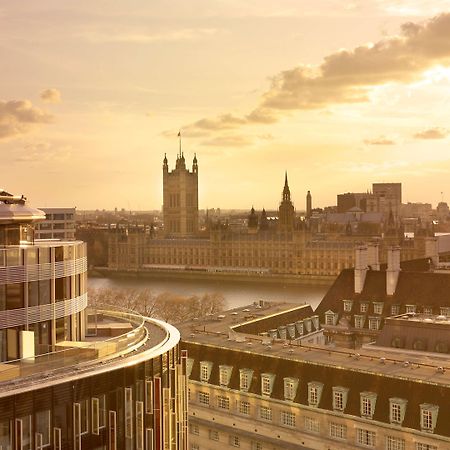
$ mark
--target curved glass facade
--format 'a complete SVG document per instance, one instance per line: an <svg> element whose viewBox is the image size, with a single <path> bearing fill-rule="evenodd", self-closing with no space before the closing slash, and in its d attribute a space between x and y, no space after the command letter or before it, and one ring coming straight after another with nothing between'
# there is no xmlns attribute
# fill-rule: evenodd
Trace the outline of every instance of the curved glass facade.
<svg viewBox="0 0 450 450"><path fill-rule="evenodd" d="M57 343L65 341L76 341L84 338L85 326L83 311L87 305L87 269L86 244L80 241L68 242L50 241L18 246L10 246L0 250L0 361L15 360L32 354L37 355L54 350ZM34 348L26 348L27 344L34 337Z"/></svg>

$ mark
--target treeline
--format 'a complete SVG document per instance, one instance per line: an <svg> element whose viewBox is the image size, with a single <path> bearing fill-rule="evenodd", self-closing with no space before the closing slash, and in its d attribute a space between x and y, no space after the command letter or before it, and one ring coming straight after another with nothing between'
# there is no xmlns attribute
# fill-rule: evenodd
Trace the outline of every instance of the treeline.
<svg viewBox="0 0 450 450"><path fill-rule="evenodd" d="M195 295L191 296L184 296L168 292L157 294L152 293L150 289L120 288L89 288L88 293L89 303L91 307L100 307L114 306L135 311L143 315L158 318L171 323L178 323L196 318L201 318L211 314L217 314L224 310L226 306L226 302L222 294L218 293L207 293L200 296Z"/></svg>

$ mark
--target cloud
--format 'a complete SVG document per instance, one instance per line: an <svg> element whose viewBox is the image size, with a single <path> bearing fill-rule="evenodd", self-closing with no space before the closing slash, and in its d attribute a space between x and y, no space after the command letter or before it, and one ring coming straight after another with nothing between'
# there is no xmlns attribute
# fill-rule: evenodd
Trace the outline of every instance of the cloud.
<svg viewBox="0 0 450 450"><path fill-rule="evenodd" d="M273 78L271 88L263 96L262 107L278 110L294 110L322 108L331 104L367 102L372 87L390 83L409 83L418 80L423 72L438 64L448 65L450 61L450 14L442 14L422 24L409 22L402 25L400 35L381 40L374 44L359 46L352 50L344 50L328 55L320 66L313 68L302 66L282 72Z"/></svg>
<svg viewBox="0 0 450 450"><path fill-rule="evenodd" d="M47 124L53 122L53 116L47 112L37 107L33 106L29 100L13 100L9 101L0 101L0 140L16 137L27 133L36 126L40 124Z"/></svg>
<svg viewBox="0 0 450 450"><path fill-rule="evenodd" d="M261 97L258 105L253 111L241 117L224 114L212 119L204 118L187 126L191 131L196 130L210 131L237 128L243 125L275 123L290 111L321 109L338 104L357 104L369 102L373 88L391 83L409 84L420 79L424 72L438 65L446 66L450 65L450 13L443 13L423 23L406 22L402 25L399 35L385 38L375 43L359 46L351 50L342 50L329 54L319 66L302 65L279 73L272 77L271 86Z"/></svg>
<svg viewBox="0 0 450 450"><path fill-rule="evenodd" d="M371 139L369 139L364 140L365 145L379 145L383 146L390 145L394 145L397 143L393 140L382 136L379 137Z"/></svg>
<svg viewBox="0 0 450 450"><path fill-rule="evenodd" d="M68 145L57 145L47 142L30 142L25 144L22 148L18 147L13 150L12 153L13 160L18 163L39 163L54 162L56 161L61 162L69 158L72 151L72 147Z"/></svg>
<svg viewBox="0 0 450 450"><path fill-rule="evenodd" d="M40 94L40 98L46 103L60 103L61 101L61 95L60 91L54 88L50 88L43 90Z"/></svg>
<svg viewBox="0 0 450 450"><path fill-rule="evenodd" d="M449 130L448 130L444 128L437 127L426 129L424 130L416 133L412 136L416 139L428 140L437 139L442 139L446 138L449 134Z"/></svg>
<svg viewBox="0 0 450 450"><path fill-rule="evenodd" d="M248 137L235 135L228 135L226 136L220 136L201 142L201 145L206 146L231 147L239 147L251 145L252 141Z"/></svg>

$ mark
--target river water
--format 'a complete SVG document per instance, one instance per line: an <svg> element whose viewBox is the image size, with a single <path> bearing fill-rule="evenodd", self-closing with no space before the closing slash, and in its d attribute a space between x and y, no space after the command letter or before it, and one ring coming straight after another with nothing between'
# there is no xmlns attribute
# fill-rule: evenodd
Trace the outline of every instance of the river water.
<svg viewBox="0 0 450 450"><path fill-rule="evenodd" d="M273 301L283 301L301 304L308 303L314 308L318 305L330 286L319 284L304 284L296 285L279 283L273 284L243 282L206 280L163 280L153 279L117 277L112 278L90 277L88 283L91 288L129 288L148 289L155 295L165 292L186 296L198 295L200 296L206 293L220 293L224 296L228 308L244 306L260 300Z"/></svg>

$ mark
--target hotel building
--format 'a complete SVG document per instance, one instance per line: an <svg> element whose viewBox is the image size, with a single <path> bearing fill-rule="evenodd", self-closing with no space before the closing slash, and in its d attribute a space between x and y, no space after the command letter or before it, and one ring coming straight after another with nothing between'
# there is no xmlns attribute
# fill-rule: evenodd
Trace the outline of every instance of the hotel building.
<svg viewBox="0 0 450 450"><path fill-rule="evenodd" d="M114 450L187 449L186 354L179 347L179 332L168 324L133 313L112 308L105 310L93 310L88 307L86 247L82 241L34 240L34 224L45 219L44 212L29 206L24 197L14 196L4 191L0 195L0 450L54 450L109 449Z"/></svg>
<svg viewBox="0 0 450 450"><path fill-rule="evenodd" d="M391 249L389 268L381 267L376 283L395 291L384 294L373 287L372 271L368 271L365 281L353 269L345 272L314 312L309 306L275 303L250 305L181 326L182 347L188 351L190 450L233 448L249 450L315 449L332 450L365 448L383 450L450 450L450 357L450 273L434 273L425 268L425 260L404 265L396 274L391 273L398 263L396 249ZM352 304L351 314L366 316L365 327L358 328L346 317L349 313L345 305L349 300ZM381 325L375 331L367 323L373 315ZM355 279L363 288L359 294L355 294ZM368 303L367 310L359 313L362 300ZM357 350L349 348L349 342L355 343L355 332L357 337ZM398 308L392 312L391 307L395 304ZM332 305L343 306L329 310Z"/></svg>

